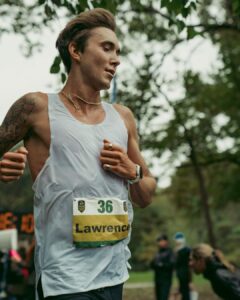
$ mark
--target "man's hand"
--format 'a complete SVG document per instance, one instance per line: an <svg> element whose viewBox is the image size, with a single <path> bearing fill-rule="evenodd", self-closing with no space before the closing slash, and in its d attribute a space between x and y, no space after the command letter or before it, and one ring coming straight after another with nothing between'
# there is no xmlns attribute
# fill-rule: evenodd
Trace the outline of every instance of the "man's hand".
<svg viewBox="0 0 240 300"><path fill-rule="evenodd" d="M100 155L100 160L104 169L113 173L126 179L134 179L136 176L136 164L130 160L127 154L122 148L117 145L113 144L107 140L104 140L104 145Z"/></svg>
<svg viewBox="0 0 240 300"><path fill-rule="evenodd" d="M3 156L2 160L0 162L0 181L7 183L10 182L18 180L24 172L25 167L27 158L28 151L25 147L21 147L14 152L6 152Z"/></svg>

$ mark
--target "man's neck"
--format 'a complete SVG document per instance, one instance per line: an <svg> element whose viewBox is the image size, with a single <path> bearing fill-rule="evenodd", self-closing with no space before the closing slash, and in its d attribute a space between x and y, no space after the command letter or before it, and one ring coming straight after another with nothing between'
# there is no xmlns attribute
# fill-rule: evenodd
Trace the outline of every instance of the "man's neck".
<svg viewBox="0 0 240 300"><path fill-rule="evenodd" d="M79 74L74 74L70 72L66 83L63 89L66 93L70 93L72 95L76 95L82 98L88 102L95 103L99 103L100 101L100 91L96 90L91 86L87 85L82 81L80 76L77 75Z"/></svg>

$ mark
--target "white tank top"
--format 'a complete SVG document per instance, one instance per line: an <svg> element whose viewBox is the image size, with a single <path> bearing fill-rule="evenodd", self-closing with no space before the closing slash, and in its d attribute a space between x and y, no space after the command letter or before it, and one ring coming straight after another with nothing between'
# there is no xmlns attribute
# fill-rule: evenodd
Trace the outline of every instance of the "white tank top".
<svg viewBox="0 0 240 300"><path fill-rule="evenodd" d="M128 279L127 263L130 253L127 246L130 237L112 246L107 246L99 248L77 248L73 245L72 234L72 206L74 197L115 197L128 201L129 222L132 223L133 213L132 206L128 196L128 188L126 182L120 177L107 172L101 167L99 159L100 152L103 147L103 139L107 139L127 151L128 135L126 127L121 117L111 104L103 102L103 108L105 112L105 118L101 123L92 125L81 123L71 114L60 99L57 94L48 94L48 111L51 135L50 154L32 186L35 192L34 205L36 247L35 253L36 281L41 277L44 297L81 292L119 284Z"/></svg>

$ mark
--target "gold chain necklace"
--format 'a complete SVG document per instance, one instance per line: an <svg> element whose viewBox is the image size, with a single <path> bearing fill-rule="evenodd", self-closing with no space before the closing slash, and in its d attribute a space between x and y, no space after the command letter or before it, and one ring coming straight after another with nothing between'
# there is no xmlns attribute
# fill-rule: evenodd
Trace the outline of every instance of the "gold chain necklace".
<svg viewBox="0 0 240 300"><path fill-rule="evenodd" d="M71 94L69 93L67 94L63 91L59 92L64 95L72 104L77 112L78 111L81 109L81 108L79 104L76 104L76 103L73 99ZM101 105L101 101L96 103L94 102L89 102L86 100L77 95L74 95L76 98L87 104L92 105Z"/></svg>

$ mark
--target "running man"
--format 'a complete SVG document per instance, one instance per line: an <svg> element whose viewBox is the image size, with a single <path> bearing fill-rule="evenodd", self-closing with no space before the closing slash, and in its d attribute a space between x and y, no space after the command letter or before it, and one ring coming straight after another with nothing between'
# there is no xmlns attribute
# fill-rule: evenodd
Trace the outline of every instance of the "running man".
<svg viewBox="0 0 240 300"><path fill-rule="evenodd" d="M111 13L99 8L81 13L67 24L58 37L56 45L68 73L67 83L58 94L47 94L39 92L26 94L14 103L7 114L0 128L0 157L23 139L26 148L20 149L18 153L6 153L4 159L17 164L12 166L1 163L0 174L2 181L10 181L18 178L24 167L26 153L33 181L36 247L35 260L38 295L40 299L77 299L81 300L90 299L121 300L123 284L128 278L128 261L130 254L127 246L130 238L133 211L129 195L134 202L141 207L145 207L151 203L156 186L155 180L149 171L139 150L137 132L133 114L128 108L118 104L109 104L101 101L100 91L108 89L120 62L119 58L120 50L119 43L115 33L115 20ZM21 162L14 157L20 154L22 158Z"/></svg>

